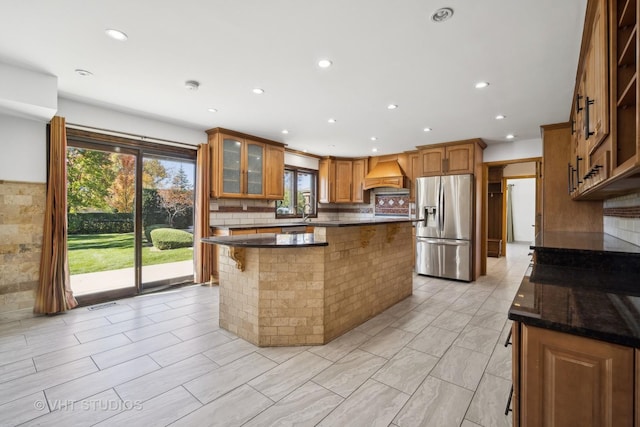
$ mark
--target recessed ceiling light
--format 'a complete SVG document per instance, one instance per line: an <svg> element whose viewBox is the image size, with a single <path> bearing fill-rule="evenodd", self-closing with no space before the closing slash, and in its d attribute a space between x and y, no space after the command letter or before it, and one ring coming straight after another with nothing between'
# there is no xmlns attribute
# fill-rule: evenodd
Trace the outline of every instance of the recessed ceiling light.
<svg viewBox="0 0 640 427"><path fill-rule="evenodd" d="M331 66L333 62L327 59L323 59L318 61L318 66L322 68L327 68Z"/></svg>
<svg viewBox="0 0 640 427"><path fill-rule="evenodd" d="M502 120L506 118L506 116L501 114L498 115L494 118L497 120Z"/></svg>
<svg viewBox="0 0 640 427"><path fill-rule="evenodd" d="M424 132L428 132L432 131L432 129L428 127L427 127L423 129Z"/></svg>
<svg viewBox="0 0 640 427"><path fill-rule="evenodd" d="M369 139L372 141L376 141L377 139L378 138L374 136Z"/></svg>
<svg viewBox="0 0 640 427"><path fill-rule="evenodd" d="M198 90L200 83L194 80L189 80L185 82L184 85L187 90L194 91Z"/></svg>
<svg viewBox="0 0 640 427"><path fill-rule="evenodd" d="M336 119L330 118L329 120L328 118L328 123L332 123L330 124L336 123Z"/></svg>
<svg viewBox="0 0 640 427"><path fill-rule="evenodd" d="M125 33L119 30L113 29L106 29L105 31L106 35L115 40L121 41L125 41L129 38L128 37Z"/></svg>
<svg viewBox="0 0 640 427"><path fill-rule="evenodd" d="M475 84L475 88L478 89L480 89L485 88L489 86L489 83L487 82L482 81Z"/></svg>
<svg viewBox="0 0 640 427"><path fill-rule="evenodd" d="M214 108L209 108L206 110L212 113L216 113L218 110Z"/></svg>
<svg viewBox="0 0 640 427"><path fill-rule="evenodd" d="M377 148L373 147L375 148L372 148L372 152L377 152L378 151Z"/></svg>
<svg viewBox="0 0 640 427"><path fill-rule="evenodd" d="M437 10L432 14L431 19L433 22L440 23L445 21L449 19L453 16L454 12L452 8L446 7L444 7Z"/></svg>
<svg viewBox="0 0 640 427"><path fill-rule="evenodd" d="M506 139L514 139L515 137L515 135L513 134L508 134L507 136L506 134Z"/></svg>
<svg viewBox="0 0 640 427"><path fill-rule="evenodd" d="M253 91L254 94L263 94L264 92L264 90L260 88L254 88Z"/></svg>
<svg viewBox="0 0 640 427"><path fill-rule="evenodd" d="M306 153L309 151L306 149L301 150Z"/></svg>
<svg viewBox="0 0 640 427"><path fill-rule="evenodd" d="M87 70L81 69L75 69L75 72L81 76L89 76L93 75L93 73Z"/></svg>
<svg viewBox="0 0 640 427"><path fill-rule="evenodd" d="M394 104L390 104L386 107L391 110L398 108L398 105Z"/></svg>
<svg viewBox="0 0 640 427"><path fill-rule="evenodd" d="M280 132L283 134L287 134L290 132L286 129L284 129Z"/></svg>

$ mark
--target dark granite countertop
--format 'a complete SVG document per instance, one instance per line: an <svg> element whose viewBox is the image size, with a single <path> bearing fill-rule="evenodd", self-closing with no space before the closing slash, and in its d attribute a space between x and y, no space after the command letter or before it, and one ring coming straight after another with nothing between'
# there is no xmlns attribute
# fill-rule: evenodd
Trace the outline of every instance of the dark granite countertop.
<svg viewBox="0 0 640 427"><path fill-rule="evenodd" d="M416 221L409 218L387 218L383 219L377 218L372 219L356 220L314 220L303 222L304 221L295 222L251 224L228 224L220 225L212 224L211 227L215 228L231 230L236 230L260 228L283 227L283 228L308 226L321 227L335 227L360 226L384 224L395 223L408 223Z"/></svg>
<svg viewBox="0 0 640 427"><path fill-rule="evenodd" d="M316 239L313 233L286 234L264 233L256 234L230 236L208 237L200 240L205 243L217 244L235 247L260 248L294 248L309 247L326 246L329 244L323 239Z"/></svg>
<svg viewBox="0 0 640 427"><path fill-rule="evenodd" d="M619 271L616 275L609 272L555 265L535 264L527 272L516 294L508 315L509 319L521 322L528 325L564 332L632 347L640 348L640 271Z"/></svg>
<svg viewBox="0 0 640 427"><path fill-rule="evenodd" d="M579 251L614 252L629 254L640 254L640 247L605 233L587 232L551 232L548 231L538 234L531 248L533 249L552 250Z"/></svg>

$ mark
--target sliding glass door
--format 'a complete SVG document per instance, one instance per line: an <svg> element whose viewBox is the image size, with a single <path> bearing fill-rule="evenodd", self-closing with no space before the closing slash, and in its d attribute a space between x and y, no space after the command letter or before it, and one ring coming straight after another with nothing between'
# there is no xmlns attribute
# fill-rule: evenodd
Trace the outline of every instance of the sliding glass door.
<svg viewBox="0 0 640 427"><path fill-rule="evenodd" d="M68 141L67 160L68 248L71 287L80 302L112 299L193 280L193 236L195 152L170 150L164 150L160 147L148 148L134 144L117 144L70 137Z"/></svg>
<svg viewBox="0 0 640 427"><path fill-rule="evenodd" d="M195 165L194 161L157 155L143 155L142 201L142 228L140 238L142 242L142 258L141 284L143 289L193 280L193 230Z"/></svg>
<svg viewBox="0 0 640 427"><path fill-rule="evenodd" d="M135 293L136 283L134 272L135 262L135 233L136 181L137 157L134 151L109 147L90 147L84 144L79 144L67 148L67 194L68 216L68 254L71 286L75 296L80 297L91 294L114 292L118 294Z"/></svg>

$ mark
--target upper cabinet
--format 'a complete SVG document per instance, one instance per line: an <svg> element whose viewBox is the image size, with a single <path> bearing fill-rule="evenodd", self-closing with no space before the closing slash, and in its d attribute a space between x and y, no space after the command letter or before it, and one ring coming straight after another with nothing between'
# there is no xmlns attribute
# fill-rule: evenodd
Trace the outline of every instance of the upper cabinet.
<svg viewBox="0 0 640 427"><path fill-rule="evenodd" d="M422 174L417 176L432 176L474 173L476 166L476 158L475 151L484 149L486 145L481 139L475 139L419 147L419 155L422 161Z"/></svg>
<svg viewBox="0 0 640 427"><path fill-rule="evenodd" d="M638 0L589 0L588 4L571 115L572 133L572 153L567 172L568 190L573 199L606 199L637 190L640 170L640 136L638 132L638 96L637 92L638 60Z"/></svg>
<svg viewBox="0 0 640 427"><path fill-rule="evenodd" d="M217 198L236 198L281 199L284 195L284 145L279 143L219 128L207 131L212 154L211 196Z"/></svg>
<svg viewBox="0 0 640 427"><path fill-rule="evenodd" d="M318 199L320 203L369 203L369 192L364 190L364 179L367 173L367 159L339 159L331 157L326 157L320 160L319 167L319 197Z"/></svg>
<svg viewBox="0 0 640 427"><path fill-rule="evenodd" d="M355 203L369 203L369 191L364 191L364 181L368 171L368 161L365 157L361 159L357 159L352 161L352 201Z"/></svg>

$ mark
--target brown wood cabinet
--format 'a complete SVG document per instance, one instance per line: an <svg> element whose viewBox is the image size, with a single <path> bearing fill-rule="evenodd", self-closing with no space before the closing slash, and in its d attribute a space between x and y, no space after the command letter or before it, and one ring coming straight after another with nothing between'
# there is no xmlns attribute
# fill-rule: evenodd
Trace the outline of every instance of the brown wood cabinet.
<svg viewBox="0 0 640 427"><path fill-rule="evenodd" d="M211 196L215 198L229 198L282 199L284 195L284 144L279 143L221 128L215 128L207 131L212 157Z"/></svg>
<svg viewBox="0 0 640 427"><path fill-rule="evenodd" d="M542 126L543 151L542 180L542 198L541 203L542 207L541 224L543 231L581 231L602 232L602 218L603 214L602 201L574 201L568 191L567 181L572 172L568 165L574 155L572 149L571 127L569 123Z"/></svg>
<svg viewBox="0 0 640 427"><path fill-rule="evenodd" d="M352 186L353 170L353 164L351 160L335 160L335 175L335 203L348 203L352 201L353 185Z"/></svg>
<svg viewBox="0 0 640 427"><path fill-rule="evenodd" d="M352 160L352 201L355 203L369 203L369 196L370 192L364 190L364 181L368 171L368 159L364 158L360 159Z"/></svg>
<svg viewBox="0 0 640 427"><path fill-rule="evenodd" d="M640 142L637 86L638 62L638 0L588 0L587 9L570 123L574 125L571 160L567 170L568 190L575 200L606 199L638 190L638 183L640 176Z"/></svg>
<svg viewBox="0 0 640 427"><path fill-rule="evenodd" d="M418 147L420 156L422 160L422 176L435 176L457 174L474 173L476 165L475 150L478 144L482 150L487 147L481 139L476 139Z"/></svg>
<svg viewBox="0 0 640 427"><path fill-rule="evenodd" d="M318 201L321 203L369 203L369 192L364 190L364 181L367 171L367 159L341 159L330 157L325 157L319 161L319 194Z"/></svg>
<svg viewBox="0 0 640 427"><path fill-rule="evenodd" d="M410 182L410 200L415 201L416 178L423 176L423 165L421 157L419 151L413 151L407 153L408 175Z"/></svg>
<svg viewBox="0 0 640 427"><path fill-rule="evenodd" d="M513 328L514 410L513 425L522 427L549 426L632 426L634 417L634 389L638 382L634 365L635 352L632 348L574 335L530 326L514 322Z"/></svg>
<svg viewBox="0 0 640 427"><path fill-rule="evenodd" d="M503 235L503 222L504 204L506 201L506 192L504 188L503 175L503 170L504 166L492 166L488 168L488 177L487 214L488 218L487 233L487 256L498 257L502 256L502 241L507 237Z"/></svg>

